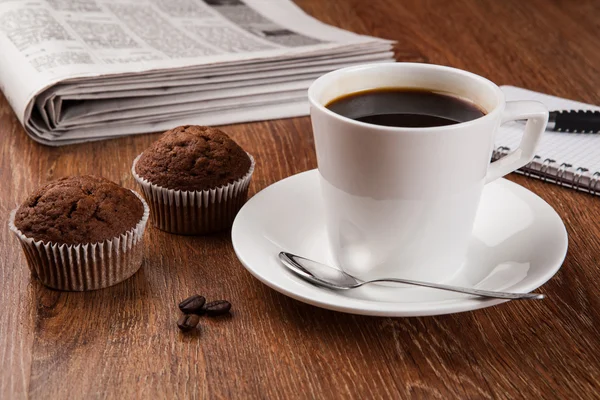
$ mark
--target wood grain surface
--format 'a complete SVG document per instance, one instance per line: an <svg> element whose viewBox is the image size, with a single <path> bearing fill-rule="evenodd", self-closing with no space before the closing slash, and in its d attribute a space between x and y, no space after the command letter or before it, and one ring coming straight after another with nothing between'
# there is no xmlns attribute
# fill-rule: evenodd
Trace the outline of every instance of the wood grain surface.
<svg viewBox="0 0 600 400"><path fill-rule="evenodd" d="M155 134L59 148L44 147L28 139L5 99L0 97L0 357L0 398L272 398L494 398L599 398L600 339L600 198L515 175L508 177L541 196L555 208L565 222L570 239L569 252L561 271L540 290L549 297L542 302L516 302L477 311L437 317L395 319L355 316L314 308L281 295L256 281L236 259L228 233L209 237L184 237L169 235L150 227L146 234L144 266L132 279L110 288L86 293L63 293L47 289L30 277L22 251L7 227L8 213L34 189L49 180L73 174L97 173L132 189L135 185L129 169L133 158L157 138ZM501 84L510 84L590 103L600 104L600 2L560 0L428 0L301 0L297 3L307 12L325 22L360 33L398 40L398 60L417 60L467 69ZM250 189L251 195L280 179L317 166L308 117L229 126L224 129L257 159L257 170ZM217 320L202 319L199 334L182 336L176 327L178 301L195 292L214 298L228 298L235 306L231 317Z"/></svg>

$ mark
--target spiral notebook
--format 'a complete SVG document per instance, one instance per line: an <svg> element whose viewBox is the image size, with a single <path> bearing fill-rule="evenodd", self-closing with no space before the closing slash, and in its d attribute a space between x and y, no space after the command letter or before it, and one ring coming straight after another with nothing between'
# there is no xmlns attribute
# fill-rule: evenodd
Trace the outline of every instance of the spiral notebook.
<svg viewBox="0 0 600 400"><path fill-rule="evenodd" d="M585 133L580 134L550 131L543 132L534 160L516 172L543 180L596 195L600 195L600 133L595 134ZM546 105L550 111L561 110L600 110L600 107L544 94L512 86L501 86L507 101L520 100L534 100L539 101ZM521 140L524 124L517 122L512 122L501 126L497 134L493 159L501 158L517 147Z"/></svg>

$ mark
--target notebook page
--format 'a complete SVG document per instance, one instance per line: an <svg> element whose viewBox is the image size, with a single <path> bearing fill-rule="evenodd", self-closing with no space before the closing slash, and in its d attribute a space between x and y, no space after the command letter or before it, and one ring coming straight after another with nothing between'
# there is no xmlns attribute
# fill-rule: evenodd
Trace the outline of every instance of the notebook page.
<svg viewBox="0 0 600 400"><path fill-rule="evenodd" d="M571 164L574 168L583 167L587 168L591 171L600 171L600 134L583 134L547 131L542 134L536 153L543 160L550 158L556 161L558 165L565 163ZM545 104L550 111L561 110L600 110L600 107L561 98L511 86L501 86L507 101L524 100L534 100ZM499 129L495 141L495 147L505 146L513 150L519 146L525 124L514 122L502 125Z"/></svg>

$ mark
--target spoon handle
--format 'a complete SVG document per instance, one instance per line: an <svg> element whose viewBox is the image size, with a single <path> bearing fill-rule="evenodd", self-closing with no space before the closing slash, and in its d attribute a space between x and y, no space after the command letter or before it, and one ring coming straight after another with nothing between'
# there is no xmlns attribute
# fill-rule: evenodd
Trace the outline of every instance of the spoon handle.
<svg viewBox="0 0 600 400"><path fill-rule="evenodd" d="M478 289L461 287L450 285L441 284L403 279L387 278L385 279L379 279L362 282L361 285L376 282L393 282L438 289L484 297L502 299L518 300L531 299L543 299L545 295L537 293L514 293L493 291Z"/></svg>

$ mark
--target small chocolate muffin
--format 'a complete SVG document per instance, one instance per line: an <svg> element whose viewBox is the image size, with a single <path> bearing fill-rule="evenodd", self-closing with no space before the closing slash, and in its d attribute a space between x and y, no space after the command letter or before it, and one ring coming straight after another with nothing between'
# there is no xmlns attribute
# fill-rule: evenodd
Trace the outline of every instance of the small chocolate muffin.
<svg viewBox="0 0 600 400"><path fill-rule="evenodd" d="M216 128L201 126L180 126L164 133L162 137L135 159L132 168L132 172L150 206L152 220L155 226L162 230L172 233L189 235L206 234L224 230L231 226L236 215L247 199L248 188L254 168L254 159L223 132Z"/></svg>
<svg viewBox="0 0 600 400"><path fill-rule="evenodd" d="M141 266L143 246L142 241L146 223L149 216L149 208L143 199L133 192L103 178L91 176L78 176L60 179L42 187L29 196L23 204L11 213L9 227L20 241L33 276L38 277L43 284L54 289L80 291L104 288L120 282L132 276Z"/></svg>
<svg viewBox="0 0 600 400"><path fill-rule="evenodd" d="M164 133L162 137L143 153L136 165L136 171L140 176L156 185L175 190L199 191L226 185L244 176L250 169L251 161L248 155L242 148L219 129L205 126L180 126Z"/></svg>
<svg viewBox="0 0 600 400"><path fill-rule="evenodd" d="M15 225L25 236L45 242L68 244L97 243L120 235L135 227L142 217L144 210L143 203L130 191L106 179L93 176L74 176L60 179L43 186L31 195L27 199L19 208L15 217Z"/></svg>

